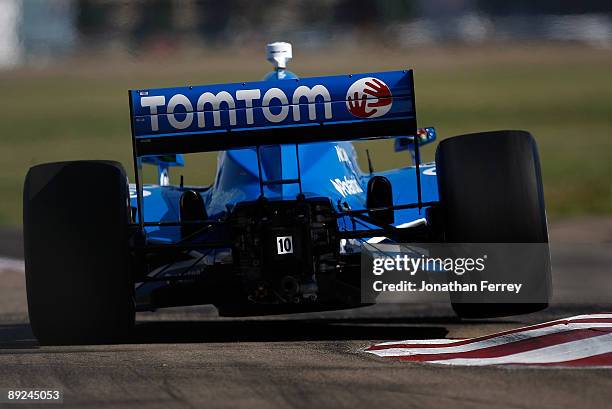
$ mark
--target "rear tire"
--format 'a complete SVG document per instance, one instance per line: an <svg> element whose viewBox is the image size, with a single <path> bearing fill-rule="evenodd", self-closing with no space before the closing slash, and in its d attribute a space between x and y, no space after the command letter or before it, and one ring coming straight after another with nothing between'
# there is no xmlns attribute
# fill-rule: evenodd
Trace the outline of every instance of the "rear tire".
<svg viewBox="0 0 612 409"><path fill-rule="evenodd" d="M31 168L26 177L24 189L24 242L27 292L29 315L33 332L41 344L78 344L114 342L125 340L133 326L135 317L133 295L134 289L129 264L128 228L129 220L129 194L125 171L119 163L108 161L75 161L44 164Z"/></svg>
<svg viewBox="0 0 612 409"><path fill-rule="evenodd" d="M494 131L457 136L440 142L436 152L436 164L439 194L445 226L444 233L446 242L455 243L548 243L547 225L540 166L536 142L530 133L523 131ZM537 311L547 307L548 303L470 303L452 302L453 309L459 316L467 318L480 318L513 315ZM549 255L547 250L545 256L539 259L538 282L543 284L547 300L550 293L550 270ZM458 301L459 296L451 294L451 301Z"/></svg>

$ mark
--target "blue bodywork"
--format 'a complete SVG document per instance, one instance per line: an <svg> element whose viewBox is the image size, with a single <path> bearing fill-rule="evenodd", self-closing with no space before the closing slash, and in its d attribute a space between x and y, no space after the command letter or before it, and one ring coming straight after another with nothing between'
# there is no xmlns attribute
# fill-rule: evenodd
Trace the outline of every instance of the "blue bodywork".
<svg viewBox="0 0 612 409"><path fill-rule="evenodd" d="M219 219L237 203L255 200L261 196L260 175L262 180L301 179L301 192L307 197L327 197L333 204L353 210L366 209L366 188L370 177L381 176L388 178L393 187L393 205L417 203L417 187L415 165L371 174L359 169L355 148L350 140L417 135L412 70L400 71L298 79L292 74L279 81L279 74L268 75L269 80L257 82L130 91L133 133L138 165L143 162L158 163L161 172L163 162L147 160L151 155L225 149L219 152L215 182L211 186L200 189L209 219ZM179 220L179 200L184 189L178 186L147 185L142 188L143 222L170 222ZM428 202L438 201L435 165L420 164L421 201ZM263 195L270 200L293 200L300 192L300 186L294 183L264 186ZM148 240L172 243L180 240L179 226L165 227L147 226ZM395 210L395 226L404 227L417 220L425 218L424 208ZM380 93L352 93L356 83L367 78L376 81L389 87ZM356 224L347 217L337 219L340 231L369 229L377 227L363 222ZM362 102L363 112L361 118L350 110L358 101ZM133 208L138 208L137 189L134 185L131 196ZM384 103L389 109L382 115L378 115L377 108ZM256 148L248 145L261 145L259 162ZM290 132L272 137L278 130ZM299 144L297 161L295 142Z"/></svg>
<svg viewBox="0 0 612 409"><path fill-rule="evenodd" d="M392 182L394 203L398 204L413 203L417 202L415 166L411 166L370 174L361 170L357 164L355 151L352 142L340 142L338 143L315 143L301 146L299 150L302 176L302 188L306 197L329 197L333 203L345 202L354 210L366 208L366 188L369 178L377 175L386 177ZM217 176L214 184L202 193L210 218L216 218L237 202L254 200L259 197L259 182L255 149L244 149L219 152ZM144 195L145 221L150 222L160 221L169 222L179 220L179 200L183 190L177 186L144 185ZM295 150L293 146L283 145L271 150L276 157L262 156L264 175L274 177L274 172L293 175L295 171ZM438 201L437 182L434 163L428 163L420 166L423 202ZM180 237L179 227L147 227L147 238L167 242L179 241ZM266 197L272 199L294 199L298 193L298 187L294 185L280 185L276 187L266 187ZM408 223L425 217L424 209L405 209L395 211L395 225L402 227ZM367 223L354 225L346 217L338 219L340 230L365 230ZM358 188L342 194L336 186L342 186L354 179ZM349 158L349 162L341 162L338 158L337 150L343 150ZM135 187L131 192L132 207L137 207Z"/></svg>

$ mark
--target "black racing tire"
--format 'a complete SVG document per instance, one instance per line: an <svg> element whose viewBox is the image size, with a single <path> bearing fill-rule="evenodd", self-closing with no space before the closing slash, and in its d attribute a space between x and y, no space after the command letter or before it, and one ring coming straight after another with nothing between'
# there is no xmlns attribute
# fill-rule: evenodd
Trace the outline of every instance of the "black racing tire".
<svg viewBox="0 0 612 409"><path fill-rule="evenodd" d="M523 131L494 131L462 135L443 140L436 150L436 169L444 228L445 241L451 243L548 243L548 235L540 164L536 142L530 133ZM538 311L547 307L548 302L518 303L482 303L456 302L460 296L451 294L452 306L456 313L462 318L483 318L522 314ZM546 295L546 301L550 296L550 257L547 244L544 250L546 254L538 258L537 279Z"/></svg>
<svg viewBox="0 0 612 409"><path fill-rule="evenodd" d="M24 188L24 246L27 294L30 323L34 334L42 345L94 344L120 342L126 340L132 330L135 318L134 299L134 288L129 259L129 194L126 174L120 163L108 161L73 161L43 164L31 168L26 176Z"/></svg>

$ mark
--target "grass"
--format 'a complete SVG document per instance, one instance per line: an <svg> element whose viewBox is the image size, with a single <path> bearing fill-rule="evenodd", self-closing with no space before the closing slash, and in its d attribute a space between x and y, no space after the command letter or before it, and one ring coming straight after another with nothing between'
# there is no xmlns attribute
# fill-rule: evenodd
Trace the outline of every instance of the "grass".
<svg viewBox="0 0 612 409"><path fill-rule="evenodd" d="M525 129L531 131L539 144L548 213L553 218L584 214L612 214L612 52L572 47L539 46L531 47L415 50L408 52L389 50L370 50L368 58L362 59L353 51L341 51L323 59L321 54L297 55L291 69L303 76L414 67L420 125L435 125L441 137L482 130L505 129ZM192 83L210 83L259 79L269 68L260 54L205 54L153 57L143 60L112 58L75 59L60 65L0 72L1 107L0 119L0 225L18 225L21 221L21 194L24 177L30 166L48 161L82 159L116 159L131 170L131 147L126 89L133 88L182 85ZM358 150L369 148L377 170L404 165L407 155L393 153L391 141L359 143ZM215 156L208 154L188 158L187 180L208 181L214 176ZM433 159L434 147L426 147L424 159ZM96 187L93 180L91 185L74 187L85 191Z"/></svg>

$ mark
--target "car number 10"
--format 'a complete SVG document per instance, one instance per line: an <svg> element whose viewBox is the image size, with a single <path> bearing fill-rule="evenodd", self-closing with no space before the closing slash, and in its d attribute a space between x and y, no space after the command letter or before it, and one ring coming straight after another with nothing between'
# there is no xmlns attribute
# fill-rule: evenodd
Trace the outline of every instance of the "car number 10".
<svg viewBox="0 0 612 409"><path fill-rule="evenodd" d="M277 250L277 254L289 254L293 253L293 243L292 236L281 236L276 238Z"/></svg>

